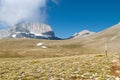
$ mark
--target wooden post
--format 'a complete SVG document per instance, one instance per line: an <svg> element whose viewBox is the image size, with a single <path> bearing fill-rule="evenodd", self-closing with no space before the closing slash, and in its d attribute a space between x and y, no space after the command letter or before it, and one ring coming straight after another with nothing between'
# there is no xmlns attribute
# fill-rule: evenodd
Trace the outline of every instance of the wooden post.
<svg viewBox="0 0 120 80"><path fill-rule="evenodd" d="M119 64L120 62L120 55L119 57Z"/></svg>
<svg viewBox="0 0 120 80"><path fill-rule="evenodd" d="M108 57L108 46L109 45L105 44L105 56Z"/></svg>

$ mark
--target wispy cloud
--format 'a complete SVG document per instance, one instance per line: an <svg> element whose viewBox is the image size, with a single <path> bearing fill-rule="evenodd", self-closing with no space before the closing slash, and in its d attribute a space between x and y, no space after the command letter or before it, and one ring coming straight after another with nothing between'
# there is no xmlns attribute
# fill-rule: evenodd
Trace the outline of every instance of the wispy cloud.
<svg viewBox="0 0 120 80"><path fill-rule="evenodd" d="M46 11L47 7L47 1L51 1L57 4L58 2L58 0L0 0L0 21L4 22L10 25L13 25L19 23L17 22L25 21L40 22L45 22L46 20L47 15Z"/></svg>

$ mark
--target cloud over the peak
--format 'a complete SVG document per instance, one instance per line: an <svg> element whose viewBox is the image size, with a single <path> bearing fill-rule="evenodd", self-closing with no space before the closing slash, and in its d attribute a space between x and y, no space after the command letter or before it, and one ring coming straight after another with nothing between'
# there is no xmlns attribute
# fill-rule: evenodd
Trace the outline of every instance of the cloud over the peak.
<svg viewBox="0 0 120 80"><path fill-rule="evenodd" d="M46 17L47 2L48 1L50 0L48 0L0 0L0 21L4 22L10 25L13 25L19 22L24 21L28 21L39 22L43 22L45 21L47 16ZM57 3L57 0L51 0L52 1L55 3Z"/></svg>

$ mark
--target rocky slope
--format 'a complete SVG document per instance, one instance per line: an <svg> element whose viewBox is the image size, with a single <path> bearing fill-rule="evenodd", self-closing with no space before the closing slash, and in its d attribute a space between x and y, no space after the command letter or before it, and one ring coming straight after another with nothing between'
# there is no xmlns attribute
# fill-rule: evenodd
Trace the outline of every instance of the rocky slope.
<svg viewBox="0 0 120 80"><path fill-rule="evenodd" d="M9 29L5 30L1 30L0 33L0 38L28 38L43 39L56 39L54 32L51 27L45 24L35 23L20 23L18 24L17 24L13 27Z"/></svg>
<svg viewBox="0 0 120 80"><path fill-rule="evenodd" d="M94 34L96 33L94 32L92 32L87 30L83 30L83 31L76 33L70 37L70 39L74 39L84 37Z"/></svg>

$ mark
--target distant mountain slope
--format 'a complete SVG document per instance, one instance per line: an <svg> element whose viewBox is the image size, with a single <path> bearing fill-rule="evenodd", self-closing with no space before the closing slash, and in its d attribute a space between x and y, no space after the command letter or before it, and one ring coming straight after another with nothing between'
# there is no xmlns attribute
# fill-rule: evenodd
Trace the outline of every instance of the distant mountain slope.
<svg viewBox="0 0 120 80"><path fill-rule="evenodd" d="M55 36L54 32L51 27L45 24L35 23L23 22L25 23L21 23L17 24L13 27L9 29L5 30L1 30L0 33L0 38L28 38L43 39L59 39L56 37Z"/></svg>
<svg viewBox="0 0 120 80"><path fill-rule="evenodd" d="M120 53L120 23L119 23L115 25L114 24L111 28L110 26L109 28L102 31L93 35L89 36L88 37L83 39L81 42L83 42L85 47L92 48L93 48L94 51L94 53L96 49L99 53L105 53L105 45L107 45L108 53L113 53L111 54L116 53Z"/></svg>
<svg viewBox="0 0 120 80"><path fill-rule="evenodd" d="M74 39L84 37L94 34L96 33L94 32L92 32L87 30L83 30L83 31L76 33L70 37L70 39Z"/></svg>
<svg viewBox="0 0 120 80"><path fill-rule="evenodd" d="M96 38L103 38L103 37L107 38L111 38L117 36L119 36L120 34L120 23L119 23L115 25L114 25L111 27L102 31L97 34Z"/></svg>

